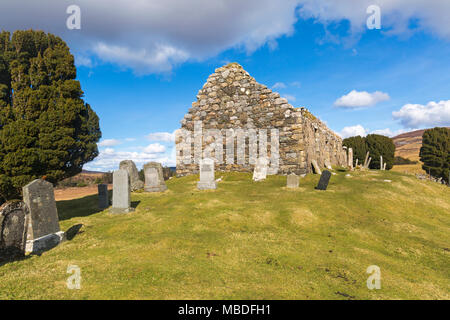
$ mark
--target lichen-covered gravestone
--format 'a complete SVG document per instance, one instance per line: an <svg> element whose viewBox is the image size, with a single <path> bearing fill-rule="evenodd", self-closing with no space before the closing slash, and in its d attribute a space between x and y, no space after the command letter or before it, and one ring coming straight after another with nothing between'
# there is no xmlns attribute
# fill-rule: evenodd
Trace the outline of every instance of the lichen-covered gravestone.
<svg viewBox="0 0 450 320"><path fill-rule="evenodd" d="M130 178L131 191L133 192L134 191L139 190L144 188L144 182L139 179L139 174L137 168L135 164L132 160L125 160L119 163L119 169L122 169L127 170Z"/></svg>
<svg viewBox="0 0 450 320"><path fill-rule="evenodd" d="M99 184L98 187L98 205L99 209L105 209L109 207L109 202L108 185L104 184Z"/></svg>
<svg viewBox="0 0 450 320"><path fill-rule="evenodd" d="M59 220L54 196L53 185L45 180L37 179L23 187L23 199L27 206L30 212L30 221L28 226L26 251L32 253L40 253L48 250L56 246L62 241L64 240L64 232L60 231Z"/></svg>
<svg viewBox="0 0 450 320"><path fill-rule="evenodd" d="M110 210L111 213L116 214L129 213L135 210L131 207L131 189L129 176L127 170L120 169L113 172L113 196L112 207Z"/></svg>
<svg viewBox="0 0 450 320"><path fill-rule="evenodd" d="M214 160L209 158L205 158L205 159L200 160L199 169L200 167L200 181L198 181L197 186L199 190L217 189L217 184L215 180L215 165Z"/></svg>
<svg viewBox="0 0 450 320"><path fill-rule="evenodd" d="M316 188L315 186L315 189L320 190L326 190L328 186L330 180L331 174L331 172L327 170L324 170L323 173L322 173L318 184Z"/></svg>
<svg viewBox="0 0 450 320"><path fill-rule="evenodd" d="M316 160L314 159L310 161L312 162L311 163L313 167L315 175L316 174L322 174L322 172Z"/></svg>
<svg viewBox="0 0 450 320"><path fill-rule="evenodd" d="M6 260L12 258L24 256L26 247L28 223L29 223L29 210L25 203L20 201L4 203L0 208L0 262L4 259Z"/></svg>
<svg viewBox="0 0 450 320"><path fill-rule="evenodd" d="M299 176L298 176L294 174L291 174L287 176L287 188L298 188L299 186Z"/></svg>
<svg viewBox="0 0 450 320"><path fill-rule="evenodd" d="M156 162L151 162L144 165L145 184L144 189L147 192L163 192L167 190L167 187L164 180L162 165Z"/></svg>
<svg viewBox="0 0 450 320"><path fill-rule="evenodd" d="M253 181L261 181L266 179L268 170L269 161L267 157L261 157L257 159L253 174Z"/></svg>

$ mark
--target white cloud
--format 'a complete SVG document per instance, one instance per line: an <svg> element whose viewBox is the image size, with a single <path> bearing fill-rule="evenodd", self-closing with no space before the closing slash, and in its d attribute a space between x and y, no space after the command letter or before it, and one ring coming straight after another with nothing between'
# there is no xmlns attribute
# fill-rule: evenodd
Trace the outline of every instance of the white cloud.
<svg viewBox="0 0 450 320"><path fill-rule="evenodd" d="M158 143L154 143L156 144L151 144L144 148L143 151L146 153L162 153L166 151L166 147Z"/></svg>
<svg viewBox="0 0 450 320"><path fill-rule="evenodd" d="M437 102L431 101L427 105L415 104L406 104L398 111L394 111L392 114L395 120L399 120L404 127L409 128L417 128L441 126L450 126L450 100Z"/></svg>
<svg viewBox="0 0 450 320"><path fill-rule="evenodd" d="M334 102L334 106L344 108L348 108L352 109L357 108L368 107L373 106L378 103L384 101L391 99L388 94L378 91L371 93L364 91L359 91L353 90L349 93L341 97Z"/></svg>
<svg viewBox="0 0 450 320"><path fill-rule="evenodd" d="M187 60L200 60L215 56L223 51L234 48L240 48L250 53L265 45L272 49L276 48L278 38L291 35L298 18L312 18L325 25L349 20L352 34L366 31L367 7L374 4L381 6L382 28L392 34L411 33L409 28L411 20L417 21L417 30L431 33L450 40L450 20L448 16L450 9L450 1L446 0L290 0L225 0L192 0L188 1L172 0L146 0L134 1L131 6L129 0L78 0L74 2L81 8L81 30L67 30L65 20L69 17L65 13L70 1L42 0L38 1L20 0L1 0L0 5L0 19L3 29L12 31L18 29L38 29L57 34L67 41L74 52L81 53L82 57L77 59L79 65L91 65L92 61L84 54L93 54L97 60L115 63L127 68L132 68L136 73L169 72L174 66ZM328 34L329 40L336 37Z"/></svg>
<svg viewBox="0 0 450 320"><path fill-rule="evenodd" d="M272 89L282 89L286 88L286 84L282 82L279 82L275 83L272 87Z"/></svg>
<svg viewBox="0 0 450 320"><path fill-rule="evenodd" d="M84 166L84 169L98 171L112 171L118 169L120 162L124 160L132 160L137 164L138 169L142 168L144 164L153 161L162 163L165 166L175 166L176 164L175 152L171 151L167 152L158 152L162 150L154 147L146 147L140 152L120 151L110 148L101 151L98 157Z"/></svg>
<svg viewBox="0 0 450 320"><path fill-rule="evenodd" d="M354 125L356 126L352 126L344 127L339 134L342 138L346 138L354 136L358 136L358 135L362 136L366 136L368 133L368 131L361 125Z"/></svg>
<svg viewBox="0 0 450 320"><path fill-rule="evenodd" d="M302 87L301 86L301 82L297 81L295 81L291 83L292 86L298 88Z"/></svg>
<svg viewBox="0 0 450 320"><path fill-rule="evenodd" d="M390 137L394 137L400 134L407 132L409 130L401 129L393 131L389 128L384 128L386 129L380 129L371 131L370 133L373 134L377 134L386 136Z"/></svg>
<svg viewBox="0 0 450 320"><path fill-rule="evenodd" d="M152 133L147 136L147 139L151 141L168 142L174 142L175 140L175 134L173 131L172 133L168 132L155 132L157 133Z"/></svg>
<svg viewBox="0 0 450 320"><path fill-rule="evenodd" d="M98 146L103 147L110 147L115 146L121 144L121 141L116 139L105 139L98 143Z"/></svg>
<svg viewBox="0 0 450 320"><path fill-rule="evenodd" d="M281 96L289 101L294 102L296 101L296 97L293 95L287 94L285 94Z"/></svg>

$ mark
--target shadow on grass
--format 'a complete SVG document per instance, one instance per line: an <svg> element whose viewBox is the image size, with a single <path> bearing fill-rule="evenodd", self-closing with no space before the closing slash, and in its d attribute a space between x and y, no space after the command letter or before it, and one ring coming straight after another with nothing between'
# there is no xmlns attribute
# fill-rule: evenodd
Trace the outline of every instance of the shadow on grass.
<svg viewBox="0 0 450 320"><path fill-rule="evenodd" d="M83 233L83 231L80 232L80 230L83 226L83 224L78 224L69 228L66 232L66 238L69 242L70 241L77 235L81 233Z"/></svg>
<svg viewBox="0 0 450 320"><path fill-rule="evenodd" d="M26 256L19 250L10 250L12 249L7 250L3 249L4 250L0 250L0 267L8 263L25 260L29 258L30 258L30 256Z"/></svg>
<svg viewBox="0 0 450 320"><path fill-rule="evenodd" d="M77 199L69 200L65 200L57 201L56 205L58 210L59 220L61 221L69 219L76 217L84 217L89 216L102 211L106 209L99 209L98 204L98 195L96 194ZM110 200L112 196L112 191L108 191Z"/></svg>
<svg viewBox="0 0 450 320"><path fill-rule="evenodd" d="M131 207L135 209L137 208L141 201L135 201L131 202Z"/></svg>

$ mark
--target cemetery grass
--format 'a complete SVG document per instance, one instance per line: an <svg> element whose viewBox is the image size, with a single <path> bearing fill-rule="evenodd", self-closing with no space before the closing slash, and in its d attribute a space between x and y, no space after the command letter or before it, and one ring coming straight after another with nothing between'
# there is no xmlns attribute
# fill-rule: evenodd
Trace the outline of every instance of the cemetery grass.
<svg viewBox="0 0 450 320"><path fill-rule="evenodd" d="M62 230L71 230L69 240L42 255L0 265L0 299L450 299L450 188L397 172L352 172L350 177L339 171L331 179L327 192L314 190L320 176L310 175L300 180L300 189L286 190L286 176L270 176L265 182L251 182L251 174L216 172L216 177L224 176L216 191L196 191L197 176L170 179L167 183L169 190L161 194L133 193L132 198L136 211L126 215L113 215L96 209L97 196L57 202ZM381 268L381 290L368 290L366 283L368 276L365 269L375 264ZM69 290L66 286L68 265L77 265L81 270L81 290Z"/></svg>

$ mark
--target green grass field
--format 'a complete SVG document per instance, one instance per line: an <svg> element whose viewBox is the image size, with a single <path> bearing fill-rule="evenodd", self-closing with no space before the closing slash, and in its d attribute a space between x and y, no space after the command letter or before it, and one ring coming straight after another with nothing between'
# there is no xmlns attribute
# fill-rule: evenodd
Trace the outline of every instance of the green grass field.
<svg viewBox="0 0 450 320"><path fill-rule="evenodd" d="M286 176L271 176L265 182L253 183L250 174L230 173L216 173L216 177L224 176L216 191L196 191L197 175L167 181L169 190L161 194L134 193L132 199L136 212L126 215L114 215L96 210L97 196L57 203L62 231L70 229L68 241L40 256L33 256L0 266L0 299L450 299L450 188L400 173L371 171L367 172L352 172L352 177L345 177L346 171L332 176L328 191L313 190L320 176L310 175L300 181L300 189L286 190ZM79 265L82 277L80 290L69 290L66 285L68 265ZM381 290L368 290L366 268L375 264L381 268ZM81 224L81 228L75 236L72 231Z"/></svg>

